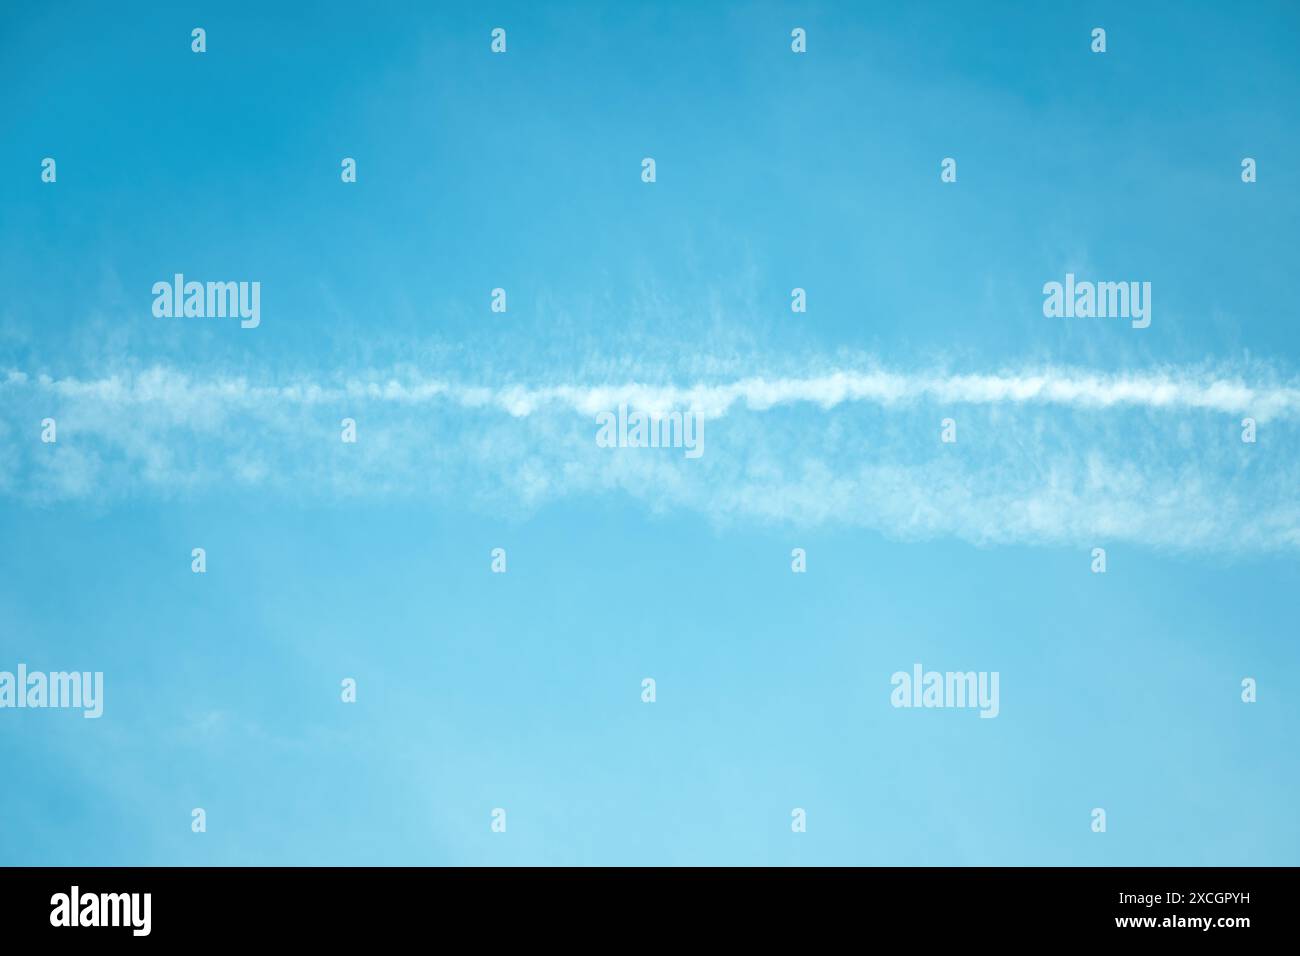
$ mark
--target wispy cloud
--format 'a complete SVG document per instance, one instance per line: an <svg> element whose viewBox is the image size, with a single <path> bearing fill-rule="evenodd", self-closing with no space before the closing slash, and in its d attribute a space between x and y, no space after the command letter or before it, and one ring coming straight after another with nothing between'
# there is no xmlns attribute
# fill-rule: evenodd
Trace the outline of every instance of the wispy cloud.
<svg viewBox="0 0 1300 956"><path fill-rule="evenodd" d="M1267 368L1171 368L1116 374L1051 366L986 373L906 372L863 363L857 367L667 383L639 380L487 384L396 369L366 375L284 379L199 375L163 365L78 378L0 372L4 414L0 495L29 504L84 499L205 494L219 486L299 497L422 496L520 514L561 497L624 494L655 510L688 508L719 522L756 520L863 527L901 538L951 535L980 543L1019 542L1103 543L1118 539L1171 548L1245 550L1300 547L1300 385ZM706 416L707 453L696 461L664 449L597 448L594 416L623 404L649 411L692 409ZM40 443L40 420L58 421L58 444ZM957 420L957 444L939 442L940 419ZM357 419L357 444L340 442L340 419ZM1241 419L1259 422L1258 443L1241 442Z"/></svg>
<svg viewBox="0 0 1300 956"><path fill-rule="evenodd" d="M360 400L409 405L443 402L467 408L495 408L520 418L558 405L589 415L622 402L653 409L692 408L711 416L725 415L736 405L760 411L782 405L809 403L827 409L855 401L889 406L920 401L984 405L1004 403L1058 405L1087 409L1131 407L1247 414L1261 421L1300 413L1300 384L1250 385L1239 376L1168 369L1156 372L1111 374L1050 367L1024 372L989 374L907 374L882 370L856 371L837 370L810 376L748 377L736 380L682 386L641 383L485 387L408 374L344 379L330 383L306 380L280 385L257 384L244 377L197 378L171 368L155 366L146 370L90 379L35 377L10 369L3 384L67 400L91 401L123 407L159 406L184 417L212 407L251 408L268 405L325 406Z"/></svg>

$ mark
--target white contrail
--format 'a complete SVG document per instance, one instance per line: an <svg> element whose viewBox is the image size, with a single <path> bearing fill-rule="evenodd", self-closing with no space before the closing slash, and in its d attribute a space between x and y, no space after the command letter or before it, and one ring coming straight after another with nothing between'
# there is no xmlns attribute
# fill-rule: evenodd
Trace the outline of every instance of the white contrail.
<svg viewBox="0 0 1300 956"><path fill-rule="evenodd" d="M165 365L80 378L0 372L0 498L44 504L74 500L197 495L215 487L327 500L409 498L523 513L555 499L624 495L654 510L682 508L721 522L862 527L901 539L949 536L975 542L1090 543L1128 539L1148 546L1221 551L1300 550L1300 388L1268 367L1168 368L1123 374L1053 367L969 375L860 368L714 378L685 385L639 381L635 365L622 382L471 383L399 369L379 373L288 378L193 374ZM595 416L624 404L644 412L693 409L709 424L707 449L701 458L598 446ZM950 416L960 424L958 443L940 443L940 422ZM353 445L341 442L343 419L352 419L360 436ZM45 419L57 419L57 443L42 440Z"/></svg>
<svg viewBox="0 0 1300 956"><path fill-rule="evenodd" d="M827 409L854 402L888 405L927 401L949 404L1038 404L1102 410L1114 407L1204 411L1248 415L1262 421L1300 413L1300 386L1292 384L1249 385L1239 377L1182 370L1112 374L1064 368L993 374L902 373L887 371L836 371L800 377L746 377L732 381L679 385L632 382L611 384L479 385L410 376L338 377L333 384L300 380L281 385L257 384L243 377L199 378L161 366L86 380L9 372L3 384L13 388L28 388L60 398L123 406L160 405L177 414L188 408L331 405L344 401L367 400L412 405L441 402L468 408L493 408L520 418L557 405L590 415L623 403L647 410L690 408L710 417L720 417L738 405L754 411L804 402Z"/></svg>

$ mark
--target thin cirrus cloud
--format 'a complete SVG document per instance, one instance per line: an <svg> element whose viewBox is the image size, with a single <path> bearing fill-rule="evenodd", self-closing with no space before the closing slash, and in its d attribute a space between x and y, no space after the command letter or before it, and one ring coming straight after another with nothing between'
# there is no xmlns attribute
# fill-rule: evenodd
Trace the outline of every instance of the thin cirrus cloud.
<svg viewBox="0 0 1300 956"><path fill-rule="evenodd" d="M243 376L197 375L157 365L78 379L10 371L0 376L4 409L0 495L21 502L203 495L218 489L334 499L395 496L436 498L522 515L554 499L622 494L658 513L686 508L719 523L753 520L866 528L903 540L950 536L977 543L1084 544L1120 540L1173 549L1246 551L1300 547L1300 457L1296 452L1300 386L1266 368L1178 368L1116 374L1052 366L974 375L864 367L735 376L682 385L607 381L487 385L396 370L364 376L297 377L280 383ZM598 448L595 416L623 405L646 411L695 410L705 419L704 456L687 460L680 449ZM57 420L58 443L40 442L41 420ZM357 443L340 442L343 417L357 420ZM940 421L956 421L957 442L940 442ZM1243 418L1258 422L1258 441L1242 442Z"/></svg>

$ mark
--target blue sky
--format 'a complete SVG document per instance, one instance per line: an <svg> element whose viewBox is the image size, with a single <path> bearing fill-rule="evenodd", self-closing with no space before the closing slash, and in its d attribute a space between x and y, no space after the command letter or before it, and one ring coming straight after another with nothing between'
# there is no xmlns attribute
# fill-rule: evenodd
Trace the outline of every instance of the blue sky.
<svg viewBox="0 0 1300 956"><path fill-rule="evenodd" d="M1300 532L1300 335L1294 322L1300 99L1295 7L1170 4L383 4L267 10L265 4L6 7L0 25L0 668L104 671L105 714L0 708L0 819L0 862L42 864L1295 864L1299 853L1295 620ZM706 452L596 447L594 415L619 404L703 410ZM891 675L913 666L1001 674L1000 714L890 707ZM1044 317L1042 286L1065 277L1152 283L1152 323ZM151 286L180 272L196 280L261 282L261 321L153 317ZM58 443L40 442L42 418L58 420ZM958 160L958 182L940 183L942 158ZM339 701L342 677L357 679L357 703ZM341 158L357 159L357 183L340 182ZM1107 53L1088 50L1094 26L1107 29ZM357 420L357 443L339 441L341 418ZM190 573L193 547L207 549L207 573ZM1241 182L1241 158L1257 159L1258 182ZM808 30L808 53L790 52L795 26ZM1090 573L1094 547L1107 549L1107 574ZM193 27L207 29L207 53L190 52ZM807 289L807 313L790 312L793 287ZM794 547L807 550L808 573L790 573ZM807 809L807 833L790 832L793 807ZM1242 418L1257 419L1258 442L1240 441ZM507 289L508 312L489 311L494 287ZM495 547L508 550L508 573L490 572ZM505 55L488 49L496 26L508 30ZM207 810L207 833L190 832L193 807ZM490 832L494 807L507 809L507 833ZM1258 702L1241 702L1244 677L1258 680ZM1090 830L1092 808L1106 808L1107 833ZM42 158L57 159L57 182L41 182ZM641 702L642 678L656 678L657 702Z"/></svg>

